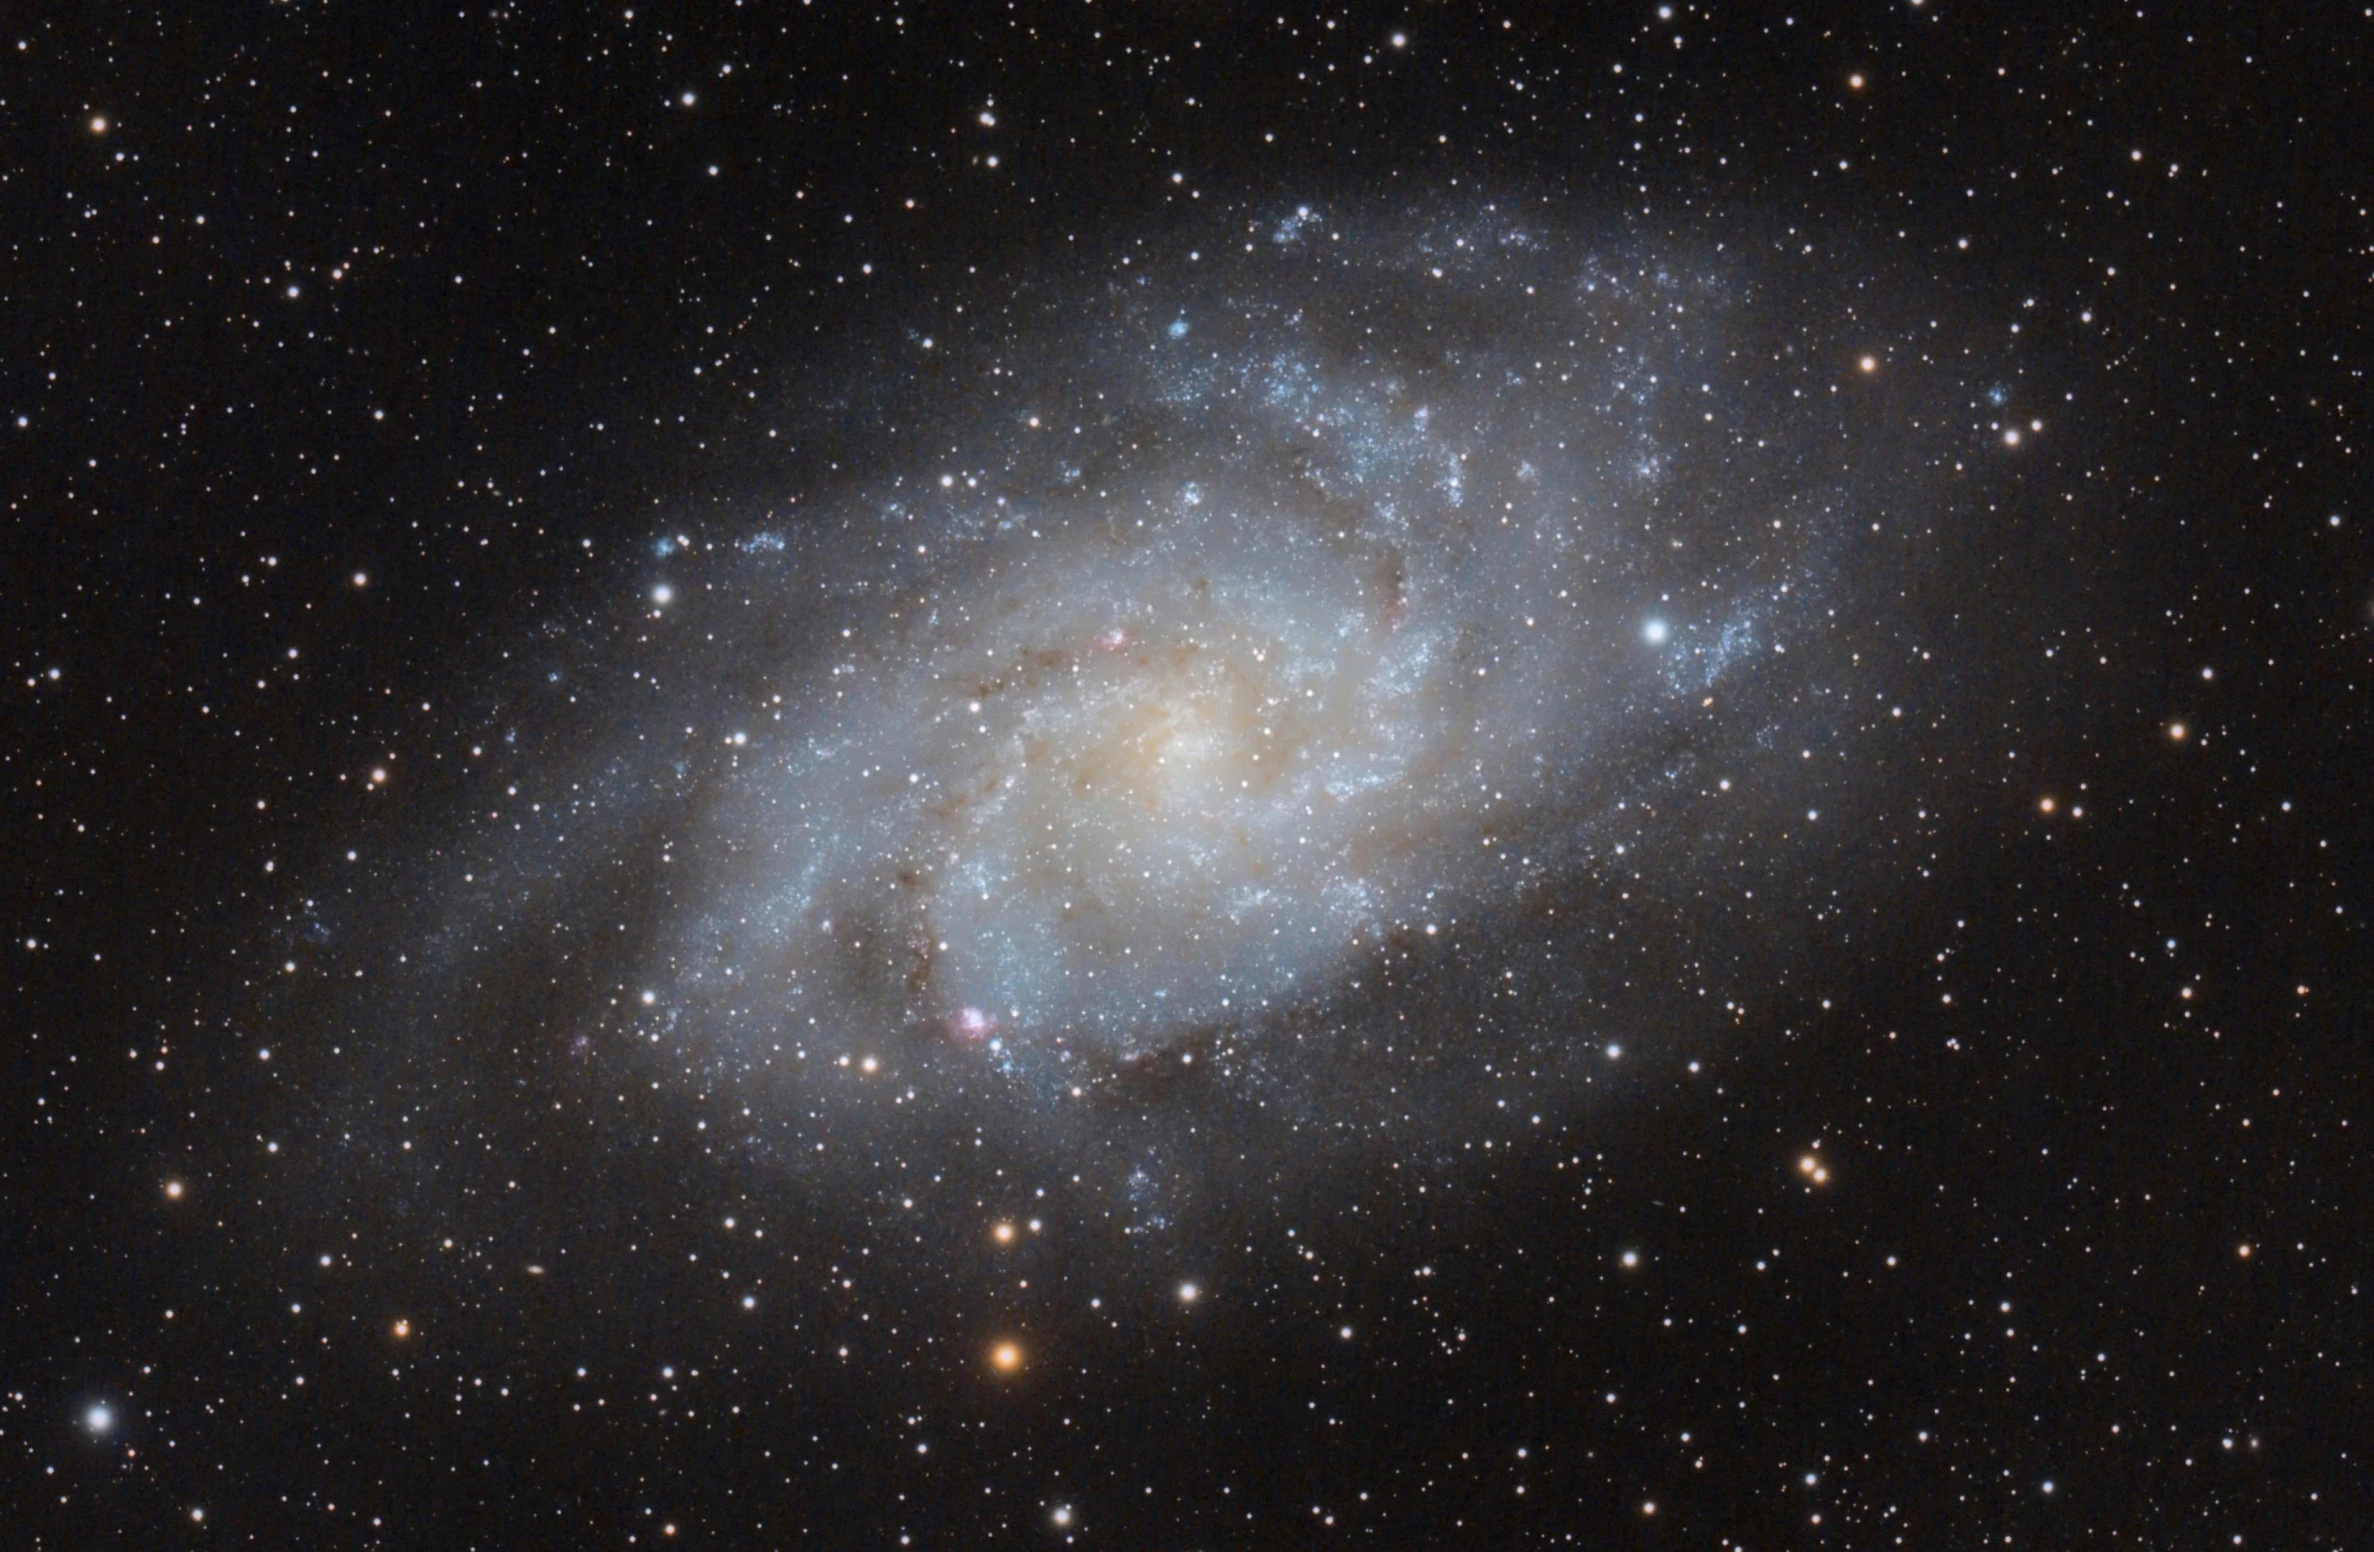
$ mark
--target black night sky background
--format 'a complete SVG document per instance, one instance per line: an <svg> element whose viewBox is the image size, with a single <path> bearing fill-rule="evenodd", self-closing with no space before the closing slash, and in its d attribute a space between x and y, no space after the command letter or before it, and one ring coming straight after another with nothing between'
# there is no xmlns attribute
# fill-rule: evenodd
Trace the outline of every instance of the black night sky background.
<svg viewBox="0 0 2374 1552"><path fill-rule="evenodd" d="M2366 449L2374 316L2374 14L2353 6L1151 3L70 6L36 1L0 20L0 989L0 1540L22 1547L2337 1548L2374 1524L2369 1191L2374 589Z"/></svg>

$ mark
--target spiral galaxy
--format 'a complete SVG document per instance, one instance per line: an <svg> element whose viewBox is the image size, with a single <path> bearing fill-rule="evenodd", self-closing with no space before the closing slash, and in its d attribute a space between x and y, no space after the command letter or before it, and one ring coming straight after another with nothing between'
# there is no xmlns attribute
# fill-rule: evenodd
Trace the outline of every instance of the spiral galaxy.
<svg viewBox="0 0 2374 1552"><path fill-rule="evenodd" d="M672 523L633 563L633 605L563 631L574 654L507 710L565 693L582 718L521 759L567 802L480 848L440 942L476 953L502 914L550 914L566 990L538 1002L536 1037L649 1063L704 1098L733 1094L747 1144L806 1166L852 1128L930 1149L989 1134L1021 1152L1129 1163L1224 1112L1230 1136L1418 1137L1485 1100L1476 1074L1524 1072L1530 1109L1581 1083L1621 1045L1737 997L1853 870L1837 808L1885 755L1889 709L1851 688L1874 642L1900 629L1946 479L1983 431L1951 407L1968 367L1881 394L1867 345L1917 382L1915 325L1870 319L1871 300L1725 244L1592 243L1553 220L1480 204L1454 216L1293 209L1122 257L1104 277L1014 292L945 339L911 331L877 357L863 391L819 395L802 434L859 454L730 518Z"/></svg>

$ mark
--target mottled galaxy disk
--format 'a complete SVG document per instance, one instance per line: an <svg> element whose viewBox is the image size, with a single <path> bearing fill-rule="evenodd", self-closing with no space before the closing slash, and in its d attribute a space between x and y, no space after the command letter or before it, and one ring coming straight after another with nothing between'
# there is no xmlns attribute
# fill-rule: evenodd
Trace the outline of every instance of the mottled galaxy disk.
<svg viewBox="0 0 2374 1552"><path fill-rule="evenodd" d="M824 383L787 434L844 451L736 512L696 505L615 572L610 614L552 623L487 731L507 797L423 848L409 896L437 919L372 1017L383 1046L462 1028L635 1071L724 1119L733 1144L803 1174L986 1146L1112 1187L1131 1212L1230 1189L1231 1168L1384 1147L1428 1150L1461 1113L1552 1104L1758 1000L1823 911L1885 886L1857 852L1858 814L1909 756L1895 665L1921 642L1927 561L2000 433L1962 348L1884 287L1784 244L1607 236L1566 215L1478 206L1425 217L1291 207L1128 248L1102 274L1039 283L880 350L856 387Z"/></svg>

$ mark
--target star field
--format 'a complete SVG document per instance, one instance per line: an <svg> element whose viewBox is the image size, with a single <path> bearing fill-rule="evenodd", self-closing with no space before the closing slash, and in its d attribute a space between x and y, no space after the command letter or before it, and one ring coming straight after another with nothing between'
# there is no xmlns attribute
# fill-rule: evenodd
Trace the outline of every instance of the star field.
<svg viewBox="0 0 2374 1552"><path fill-rule="evenodd" d="M443 1547L2351 1547L2374 1511L2363 1432L2367 716L2374 571L2363 537L2370 194L2356 180L2368 17L2000 11L1913 0L1852 10L820 6L26 16L1 29L0 265L6 834L0 1483L15 1545Z"/></svg>

